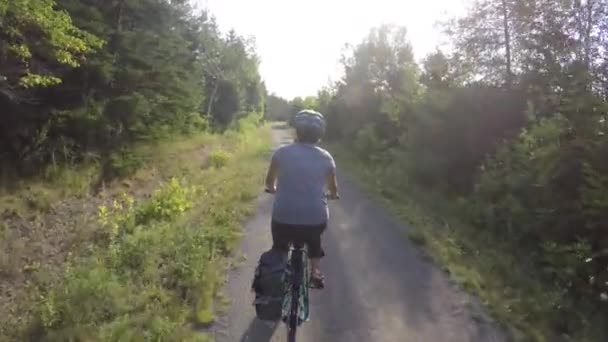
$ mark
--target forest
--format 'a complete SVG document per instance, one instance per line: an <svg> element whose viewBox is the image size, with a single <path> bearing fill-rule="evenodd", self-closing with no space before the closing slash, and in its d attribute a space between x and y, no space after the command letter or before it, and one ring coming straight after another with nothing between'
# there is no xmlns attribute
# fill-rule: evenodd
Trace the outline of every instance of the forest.
<svg viewBox="0 0 608 342"><path fill-rule="evenodd" d="M2 113L0 124L0 160L3 178L30 176L57 165L74 165L84 163L101 163L112 173L112 161L117 160L134 142L152 140L176 133L209 129L222 130L247 112L262 111L265 89L258 71L258 60L252 40L238 35L233 31L226 35L221 34L213 17L205 11L195 11L188 0L166 1L146 0L104 1L96 0L0 0L0 106Z"/></svg>
<svg viewBox="0 0 608 342"><path fill-rule="evenodd" d="M530 324L530 317L545 316L542 321L555 335L579 340L593 329L603 329L608 310L608 205L608 2L604 0L555 1L551 0L478 0L465 16L441 23L451 48L436 51L417 64L405 27L384 26L374 29L359 44L352 46L342 59L344 77L319 91L317 98L309 99L328 119L327 141L344 146L360 163L360 168L371 169L385 196L392 199L405 193L435 194L449 204L459 220L473 228L462 233L474 245L459 252L473 255L485 250L498 250L514 259L515 265L503 265L505 295L512 291L507 285L514 266L535 281L541 297L525 292L516 300L524 310L509 309L522 325Z"/></svg>
<svg viewBox="0 0 608 342"><path fill-rule="evenodd" d="M208 336L191 328L191 324L209 324L214 318L214 299L221 280L221 271L249 207L249 201L258 194L257 174L263 173L264 161L260 156L270 145L270 134L261 122L266 90L259 71L254 39L221 30L211 12L194 8L189 0L0 0L0 317L0 341L144 341L209 341Z"/></svg>

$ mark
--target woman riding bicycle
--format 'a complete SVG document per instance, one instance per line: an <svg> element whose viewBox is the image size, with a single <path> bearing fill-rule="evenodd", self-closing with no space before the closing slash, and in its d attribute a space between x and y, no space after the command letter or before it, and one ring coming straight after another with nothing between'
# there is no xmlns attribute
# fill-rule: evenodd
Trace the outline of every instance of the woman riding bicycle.
<svg viewBox="0 0 608 342"><path fill-rule="evenodd" d="M324 284L324 278L319 268L320 258L324 256L324 252L321 246L321 235L326 228L329 217L327 198L338 199L338 194L335 162L329 152L316 145L324 135L326 125L323 115L315 111L309 110L303 110L295 115L292 124L296 132L296 141L292 144L287 145L277 149L273 155L266 179L266 188L268 192L277 193L273 205L271 226L273 241L273 248L286 251L290 242L303 243L307 244L311 265L311 282L314 287L322 288ZM330 194L326 196L326 187Z"/></svg>

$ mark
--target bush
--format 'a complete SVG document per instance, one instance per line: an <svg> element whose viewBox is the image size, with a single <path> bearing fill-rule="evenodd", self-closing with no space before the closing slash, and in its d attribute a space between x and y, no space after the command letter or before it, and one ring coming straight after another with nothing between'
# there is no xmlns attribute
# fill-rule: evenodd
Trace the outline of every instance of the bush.
<svg viewBox="0 0 608 342"><path fill-rule="evenodd" d="M89 260L86 265L80 265L68 270L62 287L52 289L42 297L41 302L37 309L37 313L45 330L50 331L56 331L51 336L56 336L61 333L63 338L70 338L65 334L78 336L85 332L80 331L88 325L109 320L127 309L127 303L134 298L137 291L126 286L117 275L112 273L111 270L93 260ZM68 328L72 331L62 331L62 328Z"/></svg>
<svg viewBox="0 0 608 342"><path fill-rule="evenodd" d="M204 275L207 269L204 265L210 262L211 242L199 231L193 231L181 226L168 223L191 207L190 196L194 190L173 179L158 190L150 201L134 208L133 199L125 195L120 199L113 200L112 204L99 208L99 221L108 231L108 244L101 244L93 250L90 257L76 260L69 266L62 284L43 293L36 311L40 327L49 340L79 340L127 337L150 339L153 335L159 340L196 340L195 333L183 327L188 318L186 302L173 302L171 293L175 292L185 299L181 292L196 293L208 279ZM197 297L188 295L189 303L194 303ZM145 329L145 334L141 336L141 329Z"/></svg>
<svg viewBox="0 0 608 342"><path fill-rule="evenodd" d="M227 152L222 150L218 150L210 153L208 157L208 161L211 166L215 168L219 168L223 167L228 163L230 159L230 154Z"/></svg>
<svg viewBox="0 0 608 342"><path fill-rule="evenodd" d="M110 168L109 175L113 177L124 177L128 176L132 174L144 165L145 159L143 155L131 149L123 149L119 151L111 154L109 164Z"/></svg>
<svg viewBox="0 0 608 342"><path fill-rule="evenodd" d="M49 191L42 189L33 189L26 194L26 201L28 205L31 209L36 210L43 212L47 212L51 210L53 203L54 199Z"/></svg>
<svg viewBox="0 0 608 342"><path fill-rule="evenodd" d="M204 117L199 113L191 113L186 116L183 124L182 125L182 133L192 133L206 131L210 128L210 124L208 118Z"/></svg>
<svg viewBox="0 0 608 342"><path fill-rule="evenodd" d="M192 197L195 192L195 188L191 187L187 187L175 178L172 179L156 191L152 199L136 211L136 220L137 224L144 225L154 220L158 221L163 220L170 220L182 214L192 207Z"/></svg>
<svg viewBox="0 0 608 342"><path fill-rule="evenodd" d="M598 170L608 171L601 158L594 157L601 154L606 142L598 139L596 144L584 147L571 135L573 123L564 116L556 115L550 118L543 119L524 130L516 141L505 145L484 165L472 199L472 218L479 227L491 227L493 234L511 245L517 256L527 259L527 267L536 270L543 279L558 288L563 297L553 305L566 308L569 300L576 298L583 305L590 305L585 310L608 313L602 301L608 290L607 256L608 242L604 237L608 205L605 195L608 191L608 181ZM580 316L575 312L563 312L560 319L568 323L570 329L579 330L586 325L588 317Z"/></svg>

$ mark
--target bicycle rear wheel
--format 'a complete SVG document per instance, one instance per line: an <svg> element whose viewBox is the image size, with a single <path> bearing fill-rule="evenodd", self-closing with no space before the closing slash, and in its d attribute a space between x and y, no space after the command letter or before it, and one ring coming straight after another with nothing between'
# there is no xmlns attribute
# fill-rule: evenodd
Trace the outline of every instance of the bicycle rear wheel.
<svg viewBox="0 0 608 342"><path fill-rule="evenodd" d="M294 328L289 328L288 331L288 336L287 341L290 342L296 342L296 329Z"/></svg>
<svg viewBox="0 0 608 342"><path fill-rule="evenodd" d="M288 335L287 338L288 342L296 342L296 338L297 328L299 324L299 288L295 286L292 290L291 304L289 316L287 324L287 331Z"/></svg>

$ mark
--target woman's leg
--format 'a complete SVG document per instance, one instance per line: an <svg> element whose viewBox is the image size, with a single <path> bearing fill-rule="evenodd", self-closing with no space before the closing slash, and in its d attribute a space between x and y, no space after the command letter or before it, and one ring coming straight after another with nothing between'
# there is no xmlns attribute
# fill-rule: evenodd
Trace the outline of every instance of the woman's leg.
<svg viewBox="0 0 608 342"><path fill-rule="evenodd" d="M272 248L278 250L284 251L288 251L290 239L290 230L288 226L284 224L277 222L273 220L271 223L271 230L272 234L273 244Z"/></svg>
<svg viewBox="0 0 608 342"><path fill-rule="evenodd" d="M320 260L325 254L322 248L321 240L321 236L325 229L326 224L321 225L307 228L308 230L307 242L309 246L310 270L312 277L311 281L312 281L314 287L322 288L324 286L323 282L323 278L324 278L320 269Z"/></svg>
<svg viewBox="0 0 608 342"><path fill-rule="evenodd" d="M320 270L320 258L310 258L311 272L314 276L321 276L322 274Z"/></svg>

